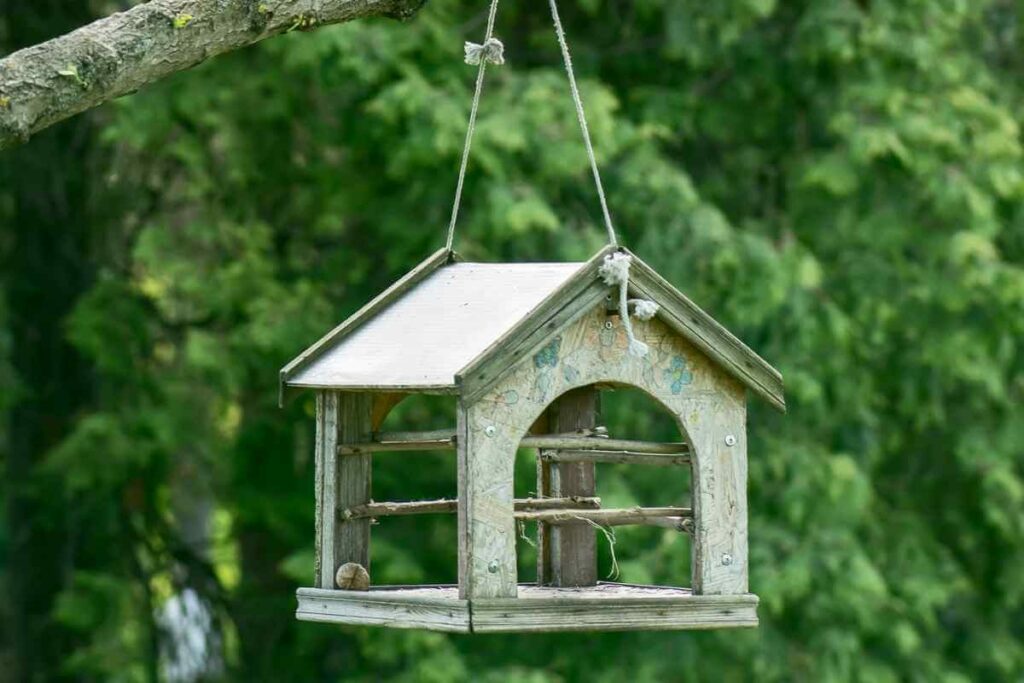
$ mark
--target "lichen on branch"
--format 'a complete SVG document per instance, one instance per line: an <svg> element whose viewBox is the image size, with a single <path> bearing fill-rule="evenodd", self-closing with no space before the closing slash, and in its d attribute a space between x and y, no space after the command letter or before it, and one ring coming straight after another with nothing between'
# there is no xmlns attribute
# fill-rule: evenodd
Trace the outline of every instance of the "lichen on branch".
<svg viewBox="0 0 1024 683"><path fill-rule="evenodd" d="M210 58L297 28L305 30L377 15L406 20L424 4L425 0L153 0L96 21L63 36L10 54L0 60L0 151L29 139L32 135L64 119L141 88L174 73L190 68Z"/></svg>

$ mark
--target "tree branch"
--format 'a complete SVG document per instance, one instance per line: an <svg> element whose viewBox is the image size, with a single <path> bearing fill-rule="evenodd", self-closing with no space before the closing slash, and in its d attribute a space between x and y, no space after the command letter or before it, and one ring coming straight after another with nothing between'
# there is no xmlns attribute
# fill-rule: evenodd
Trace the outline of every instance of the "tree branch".
<svg viewBox="0 0 1024 683"><path fill-rule="evenodd" d="M386 16L401 19L411 17L426 0L151 0L129 10L101 19L63 36L14 53L0 60L0 150L25 141L33 134L57 122L200 63L213 56L231 51L291 30L306 30L372 16Z"/></svg>

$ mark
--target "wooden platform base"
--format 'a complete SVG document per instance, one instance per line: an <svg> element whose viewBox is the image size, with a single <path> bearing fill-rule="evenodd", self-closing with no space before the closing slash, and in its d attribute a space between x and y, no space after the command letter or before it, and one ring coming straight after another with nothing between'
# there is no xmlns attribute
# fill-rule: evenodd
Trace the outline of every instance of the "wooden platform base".
<svg viewBox="0 0 1024 683"><path fill-rule="evenodd" d="M297 592L298 603L297 618L301 620L358 625L369 625L468 633L511 632L713 629L757 626L757 595L749 594L728 596L712 595L695 595L688 589L600 582L597 586L584 588L560 588L520 584L517 599L460 600L456 586L374 587L369 592L300 588Z"/></svg>

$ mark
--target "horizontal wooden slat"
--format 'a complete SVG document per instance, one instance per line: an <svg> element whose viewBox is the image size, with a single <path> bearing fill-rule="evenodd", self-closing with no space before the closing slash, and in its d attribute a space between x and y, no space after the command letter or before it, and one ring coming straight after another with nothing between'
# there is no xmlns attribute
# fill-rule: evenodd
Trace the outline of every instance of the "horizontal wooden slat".
<svg viewBox="0 0 1024 683"><path fill-rule="evenodd" d="M591 510L585 509L573 509L530 511L515 512L515 518L520 521L559 524L594 523L607 526L648 524L673 528L682 529L683 520L692 518L693 514L691 508L673 507L655 507L651 508L633 507L632 508Z"/></svg>
<svg viewBox="0 0 1024 683"><path fill-rule="evenodd" d="M454 449L455 443L455 432L452 428L441 430L394 432L382 432L374 434L372 441L354 444L348 444L339 449L340 454L348 455L372 452L445 450Z"/></svg>
<svg viewBox="0 0 1024 683"><path fill-rule="evenodd" d="M457 499L439 499L435 500L391 502L373 502L357 506L343 511L342 515L343 519L440 513L456 513L458 503ZM576 508L595 509L600 508L600 497L564 497L562 498L537 498L515 499L513 508L518 511L528 511L570 509Z"/></svg>
<svg viewBox="0 0 1024 683"><path fill-rule="evenodd" d="M570 631L707 629L757 626L758 597L752 594L730 595L694 595L690 589L610 583L601 583L594 587L564 588L519 584L517 598L473 600L471 611L469 601L459 599L457 586L434 586L374 587L367 591L348 591L301 588L297 591L298 605L297 616L300 620L465 632Z"/></svg>
<svg viewBox="0 0 1024 683"><path fill-rule="evenodd" d="M541 450L540 455L541 459L548 462L583 462L631 464L661 466L684 466L690 464L690 455L651 453L642 453L634 451Z"/></svg>
<svg viewBox="0 0 1024 683"><path fill-rule="evenodd" d="M633 440L607 438L602 428L577 433L565 434L527 435L520 442L521 448L582 451L624 452L642 454L689 455L690 449L686 443L662 443ZM360 454L370 452L438 450L454 449L456 437L454 430L436 430L423 432L383 432L378 434L369 442L346 444L339 447L339 454Z"/></svg>
<svg viewBox="0 0 1024 683"><path fill-rule="evenodd" d="M580 450L617 451L650 454L689 454L689 446L684 443L659 443L642 441L581 436L543 435L525 436L520 443L520 447L557 450Z"/></svg>

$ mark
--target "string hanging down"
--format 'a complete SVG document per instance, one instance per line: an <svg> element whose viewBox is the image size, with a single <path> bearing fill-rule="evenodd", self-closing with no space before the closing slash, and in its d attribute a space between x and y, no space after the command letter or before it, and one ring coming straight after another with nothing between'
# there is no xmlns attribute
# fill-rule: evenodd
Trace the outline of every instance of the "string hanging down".
<svg viewBox="0 0 1024 683"><path fill-rule="evenodd" d="M493 36L498 0L491 0L484 40L481 44L465 42L465 60L467 64L478 65L478 70L458 177L446 242L447 250L452 248L471 147L487 65L492 64L499 65L504 64L503 43ZM618 243L591 140L583 103L577 84L572 64L571 56L555 0L549 0L551 13L580 127L595 184L610 246L617 247Z"/></svg>
<svg viewBox="0 0 1024 683"><path fill-rule="evenodd" d="M465 63L478 66L478 71L447 236L446 249L452 248L468 162L487 65L491 64L500 65L504 63L504 46L493 34L498 0L491 0L484 40L481 44L465 42ZM556 0L549 0L551 14L580 128L597 192L609 243L612 247L619 247L591 139L583 104L576 80L566 36L558 11ZM635 337L630 319L628 293L629 270L631 259L627 254L617 253L608 256L601 268L600 273L605 282L619 288L619 314L628 339L628 350L631 355L642 357L648 353L647 345ZM648 301L637 301L634 309L636 317L648 321L657 312L657 305Z"/></svg>
<svg viewBox="0 0 1024 683"><path fill-rule="evenodd" d="M469 64L478 65L478 71L459 171L457 184L446 241L446 250L452 250L454 233L460 206L465 176L484 80L487 64L492 63L499 65L504 63L502 42L493 37L494 27L499 0L491 0L485 34L485 38L483 44L465 43L465 61Z"/></svg>

